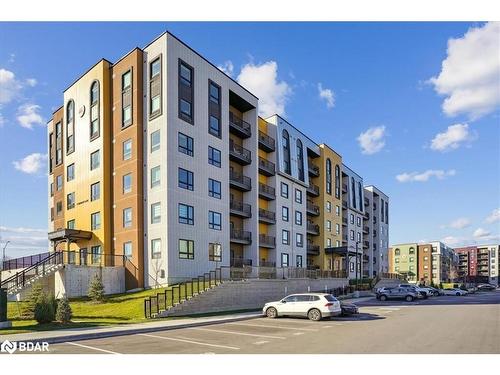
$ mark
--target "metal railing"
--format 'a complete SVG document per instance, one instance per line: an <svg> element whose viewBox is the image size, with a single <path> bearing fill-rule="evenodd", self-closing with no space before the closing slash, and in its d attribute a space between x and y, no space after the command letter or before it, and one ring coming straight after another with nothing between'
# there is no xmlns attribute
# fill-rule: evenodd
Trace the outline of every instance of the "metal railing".
<svg viewBox="0 0 500 375"><path fill-rule="evenodd" d="M247 163L251 163L251 151L235 143L231 140L230 139L229 150L229 154Z"/></svg>
<svg viewBox="0 0 500 375"><path fill-rule="evenodd" d="M318 176L320 172L320 170L318 166L314 164L309 162L308 165L308 172L313 175Z"/></svg>
<svg viewBox="0 0 500 375"><path fill-rule="evenodd" d="M261 219L267 222L273 222L273 224L276 220L276 217L275 212L270 211L262 208L259 208L259 219Z"/></svg>
<svg viewBox="0 0 500 375"><path fill-rule="evenodd" d="M310 184L307 188L307 192L313 195L319 195L319 186L316 185L312 183L310 183Z"/></svg>
<svg viewBox="0 0 500 375"><path fill-rule="evenodd" d="M309 243L307 245L307 253L311 255L319 255L320 253L320 247L321 246Z"/></svg>
<svg viewBox="0 0 500 375"><path fill-rule="evenodd" d="M312 214L319 215L320 213L320 211L319 206L309 202L307 202L306 207L307 212L314 213Z"/></svg>
<svg viewBox="0 0 500 375"><path fill-rule="evenodd" d="M245 216L251 217L252 214L251 209L251 205L246 203L240 202L242 201L231 200L230 203L230 210L236 211L244 215Z"/></svg>
<svg viewBox="0 0 500 375"><path fill-rule="evenodd" d="M259 245L264 246L270 246L274 248L276 244L275 237L264 234L259 234Z"/></svg>
<svg viewBox="0 0 500 375"><path fill-rule="evenodd" d="M271 175L274 175L275 173L275 164L272 162L264 158L260 157L259 158L259 170L266 172Z"/></svg>
<svg viewBox="0 0 500 375"><path fill-rule="evenodd" d="M231 127L240 132L244 134L245 136L250 137L251 135L251 125L247 122L237 116L232 112L230 110L229 115L229 119L230 127Z"/></svg>
<svg viewBox="0 0 500 375"><path fill-rule="evenodd" d="M42 261L51 255L50 251L38 254L14 259L10 259L3 262L2 270L5 271L13 270L23 268L29 267L37 263Z"/></svg>
<svg viewBox="0 0 500 375"><path fill-rule="evenodd" d="M248 231L245 231L240 229L236 229L232 228L230 232L230 239L233 240L239 240L251 242L252 233Z"/></svg>
<svg viewBox="0 0 500 375"><path fill-rule="evenodd" d="M266 195L270 197L275 197L275 188L272 187L263 183L259 183L259 193L262 194Z"/></svg>
<svg viewBox="0 0 500 375"><path fill-rule="evenodd" d="M319 233L319 226L318 224L308 223L307 224L307 232L316 233L316 234Z"/></svg>
<svg viewBox="0 0 500 375"><path fill-rule="evenodd" d="M258 135L258 141L268 149L274 151L275 149L275 142L274 138L273 138L259 130Z"/></svg>
<svg viewBox="0 0 500 375"><path fill-rule="evenodd" d="M230 182L236 183L242 186L248 190L251 190L251 178L242 174L243 173L238 172L234 170L230 170Z"/></svg>

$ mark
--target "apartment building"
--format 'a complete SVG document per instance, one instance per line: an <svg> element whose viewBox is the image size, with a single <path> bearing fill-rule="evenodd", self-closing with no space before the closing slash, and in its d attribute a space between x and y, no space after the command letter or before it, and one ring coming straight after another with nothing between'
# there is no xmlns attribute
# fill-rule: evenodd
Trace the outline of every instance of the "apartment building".
<svg viewBox="0 0 500 375"><path fill-rule="evenodd" d="M493 244L495 245L481 245L456 248L455 250L459 258L458 273L460 278L469 282L486 283L499 284L498 258L500 255L500 245Z"/></svg>
<svg viewBox="0 0 500 375"><path fill-rule="evenodd" d="M135 269L127 288L168 284L194 277L219 267L306 267L340 271L349 268L349 277L362 274L361 254L365 248L373 263L367 270L370 275L380 271L377 246L383 237L377 235L371 242L363 241L363 220L371 219L364 207L364 194L369 190L372 201L378 204L377 219L381 214L388 233L387 196L375 188L363 190L363 179L343 164L342 157L326 144L318 144L280 116L258 118L258 98L167 31L142 49L135 48L113 64L103 58L77 79L64 91L63 106L56 110L48 124L49 172L49 237L53 250L65 250L74 264L114 266L114 257L125 256ZM347 260L344 250L359 256Z"/></svg>

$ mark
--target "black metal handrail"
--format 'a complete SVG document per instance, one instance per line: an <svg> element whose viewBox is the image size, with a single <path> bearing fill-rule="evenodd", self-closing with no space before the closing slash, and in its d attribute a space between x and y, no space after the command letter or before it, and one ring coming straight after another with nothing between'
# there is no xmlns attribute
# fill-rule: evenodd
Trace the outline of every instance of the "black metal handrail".
<svg viewBox="0 0 500 375"><path fill-rule="evenodd" d="M275 142L274 138L273 138L259 130L258 135L258 141L265 145L270 149L274 150L275 148Z"/></svg>
<svg viewBox="0 0 500 375"><path fill-rule="evenodd" d="M275 173L275 164L272 162L264 158L260 157L259 158L259 168L266 170L273 174Z"/></svg>
<svg viewBox="0 0 500 375"><path fill-rule="evenodd" d="M320 171L318 166L312 163L308 163L308 168L309 172L311 172L316 175L318 175Z"/></svg>
<svg viewBox="0 0 500 375"><path fill-rule="evenodd" d="M319 206L309 202L308 201L306 207L307 211L312 212L316 214L319 214Z"/></svg>
<svg viewBox="0 0 500 375"><path fill-rule="evenodd" d="M246 161L246 162L251 163L251 151L235 143L231 140L230 141L229 148L230 154L234 155Z"/></svg>
<svg viewBox="0 0 500 375"><path fill-rule="evenodd" d="M259 243L262 245L266 245L275 246L275 237L264 234L259 234Z"/></svg>
<svg viewBox="0 0 500 375"><path fill-rule="evenodd" d="M237 116L232 112L230 110L229 115L229 119L230 125L234 127L239 129L242 132L249 136L251 135L251 125L247 122Z"/></svg>
<svg viewBox="0 0 500 375"><path fill-rule="evenodd" d="M259 183L259 192L265 194L267 194L271 196L275 196L275 188L272 187L263 183Z"/></svg>
<svg viewBox="0 0 500 375"><path fill-rule="evenodd" d="M307 188L307 192L317 195L319 194L319 186L316 185L312 183L310 183L310 184Z"/></svg>
<svg viewBox="0 0 500 375"><path fill-rule="evenodd" d="M230 170L230 181L236 182L241 184L248 188L249 189L251 189L251 178L242 174L243 173L238 172L234 170Z"/></svg>
<svg viewBox="0 0 500 375"><path fill-rule="evenodd" d="M270 211L262 208L259 208L259 217L265 219L267 219L271 221L275 221L276 217L275 216L275 212Z"/></svg>
<svg viewBox="0 0 500 375"><path fill-rule="evenodd" d="M230 203L230 209L233 210L239 211L249 215L251 215L251 205L240 201L235 200L231 200Z"/></svg>
<svg viewBox="0 0 500 375"><path fill-rule="evenodd" d="M34 255L11 259L4 261L2 269L4 271L29 267L45 259L51 255L50 251Z"/></svg>
<svg viewBox="0 0 500 375"><path fill-rule="evenodd" d="M242 240L251 241L251 239L252 233L249 231L245 231L240 229L236 229L232 228L230 232L230 237L231 239L235 239Z"/></svg>

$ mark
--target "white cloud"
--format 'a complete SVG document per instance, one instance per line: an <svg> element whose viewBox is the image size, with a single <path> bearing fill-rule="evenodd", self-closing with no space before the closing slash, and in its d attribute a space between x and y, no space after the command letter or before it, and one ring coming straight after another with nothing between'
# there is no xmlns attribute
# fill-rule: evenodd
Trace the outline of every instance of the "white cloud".
<svg viewBox="0 0 500 375"><path fill-rule="evenodd" d="M231 77L233 76L234 68L234 66L231 60L226 60L222 65L218 65L217 68L222 71L226 74Z"/></svg>
<svg viewBox="0 0 500 375"><path fill-rule="evenodd" d="M470 226L471 222L468 218L457 218L457 219L446 225L442 227L444 228L463 229Z"/></svg>
<svg viewBox="0 0 500 375"><path fill-rule="evenodd" d="M491 242L498 242L500 239L500 235L493 235L489 234L479 237L467 237L463 236L461 237L451 236L447 236L441 239L442 242L449 246L454 247L471 246L478 245Z"/></svg>
<svg viewBox="0 0 500 375"><path fill-rule="evenodd" d="M447 58L442 62L441 71L437 77L433 77L428 81L433 84L436 92L446 97L442 105L443 112L449 116L455 116L459 114L467 114L472 119L476 119L495 110L500 105L500 58L500 22L489 22L480 27L473 27L468 30L463 37L455 39L448 39Z"/></svg>
<svg viewBox="0 0 500 375"><path fill-rule="evenodd" d="M335 105L335 94L331 89L323 88L321 83L318 83L318 91L319 97L320 99L325 101L326 103L327 108L332 109Z"/></svg>
<svg viewBox="0 0 500 375"><path fill-rule="evenodd" d="M464 243L465 240L466 239L453 236L447 236L443 238L442 237L441 242L442 242L449 246L453 246L458 244L460 243Z"/></svg>
<svg viewBox="0 0 500 375"><path fill-rule="evenodd" d="M500 208L496 208L498 209L494 209L492 212L485 220L486 223L491 224L500 221Z"/></svg>
<svg viewBox="0 0 500 375"><path fill-rule="evenodd" d="M45 167L45 163L47 159L47 154L34 153L29 155L24 158L17 161L13 161L14 168L18 170L28 174L35 174L41 171Z"/></svg>
<svg viewBox="0 0 500 375"><path fill-rule="evenodd" d="M244 66L237 78L238 83L239 83L253 93L259 98L259 114L264 117L270 116L276 114L283 116L285 115L285 106L292 92L291 86L284 81L279 81L277 76L278 66L275 61L269 61L259 65L249 63Z"/></svg>
<svg viewBox="0 0 500 375"><path fill-rule="evenodd" d="M1 68L0 71L0 104L5 104L10 102L14 99L18 97L22 88L22 84L17 80L14 73L8 70Z"/></svg>
<svg viewBox="0 0 500 375"><path fill-rule="evenodd" d="M16 55L14 53L10 53L12 54L9 54L9 57L8 62L10 63L14 63L15 61Z"/></svg>
<svg viewBox="0 0 500 375"><path fill-rule="evenodd" d="M15 233L20 233L24 234L29 233L33 233L46 234L48 230L44 229L31 228L21 227L12 227L0 226L0 232Z"/></svg>
<svg viewBox="0 0 500 375"><path fill-rule="evenodd" d="M30 78L26 79L26 84L31 87L33 87L37 85L38 81L34 78Z"/></svg>
<svg viewBox="0 0 500 375"><path fill-rule="evenodd" d="M39 105L33 104L23 104L18 109L17 120L21 126L28 129L32 129L34 125L43 125L44 121L40 114L38 113L41 108Z"/></svg>
<svg viewBox="0 0 500 375"><path fill-rule="evenodd" d="M483 238L491 235L491 232L488 231L482 228L478 228L474 231L473 236L476 238Z"/></svg>
<svg viewBox="0 0 500 375"><path fill-rule="evenodd" d="M374 154L382 150L385 145L385 139L384 141L385 133L385 126L378 126L376 127L372 127L367 130L359 135L357 139L359 144L362 149L362 153L369 155Z"/></svg>
<svg viewBox="0 0 500 375"><path fill-rule="evenodd" d="M427 182L431 177L435 177L440 180L447 178L445 177L454 176L457 172L453 169L447 171L443 170L427 170L423 172L419 173L420 172L403 173L396 176L396 180L403 183L408 182Z"/></svg>
<svg viewBox="0 0 500 375"><path fill-rule="evenodd" d="M448 127L446 131L442 133L438 133L431 141L431 149L443 152L453 150L459 148L461 144L470 142L476 139L478 137L469 131L469 124L455 124Z"/></svg>

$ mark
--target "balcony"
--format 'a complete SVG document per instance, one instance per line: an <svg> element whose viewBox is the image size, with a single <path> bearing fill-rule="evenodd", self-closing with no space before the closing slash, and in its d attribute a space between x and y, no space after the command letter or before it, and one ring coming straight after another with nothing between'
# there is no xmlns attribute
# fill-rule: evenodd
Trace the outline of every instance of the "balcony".
<svg viewBox="0 0 500 375"><path fill-rule="evenodd" d="M267 201L274 200L275 198L275 189L272 187L263 183L259 183L259 197L265 200L269 200Z"/></svg>
<svg viewBox="0 0 500 375"><path fill-rule="evenodd" d="M237 258L231 258L230 261L230 265L231 267L242 268L245 266L252 266L252 261L251 259Z"/></svg>
<svg viewBox="0 0 500 375"><path fill-rule="evenodd" d="M370 218L370 213L366 211L363 218L365 220L369 220Z"/></svg>
<svg viewBox="0 0 500 375"><path fill-rule="evenodd" d="M310 175L314 177L318 177L320 173L320 170L318 166L310 162L308 164L308 171L309 175Z"/></svg>
<svg viewBox="0 0 500 375"><path fill-rule="evenodd" d="M238 190L243 191L250 191L251 189L251 178L244 175L239 172L232 170L230 170L230 186Z"/></svg>
<svg viewBox="0 0 500 375"><path fill-rule="evenodd" d="M316 205L310 202L307 202L306 207L306 213L313 216L319 216L320 212L319 210L319 206Z"/></svg>
<svg viewBox="0 0 500 375"><path fill-rule="evenodd" d="M231 229L230 234L230 242L237 243L245 245L247 245L251 244L252 240L252 233L248 231L246 231L239 229Z"/></svg>
<svg viewBox="0 0 500 375"><path fill-rule="evenodd" d="M274 152L275 150L275 140L271 137L263 132L259 130L258 134L258 138L259 148L266 152Z"/></svg>
<svg viewBox="0 0 500 375"><path fill-rule="evenodd" d="M369 262L369 256L365 254L364 254L362 258L363 262Z"/></svg>
<svg viewBox="0 0 500 375"><path fill-rule="evenodd" d="M369 247L369 241L363 241L363 249L368 249Z"/></svg>
<svg viewBox="0 0 500 375"><path fill-rule="evenodd" d="M348 188L347 184L342 184L342 193L346 193L348 192Z"/></svg>
<svg viewBox="0 0 500 375"><path fill-rule="evenodd" d="M369 199L365 197L364 200L364 205L367 206L369 205Z"/></svg>
<svg viewBox="0 0 500 375"><path fill-rule="evenodd" d="M229 114L229 128L230 132L240 137L241 138L247 138L251 137L251 125L247 122L235 115L234 113L230 111Z"/></svg>
<svg viewBox="0 0 500 375"><path fill-rule="evenodd" d="M375 229L373 232L373 237L376 237L377 236L377 232Z"/></svg>
<svg viewBox="0 0 500 375"><path fill-rule="evenodd" d="M316 185L312 183L310 183L310 184L307 188L307 193L312 196L316 196L315 197L319 196L319 186Z"/></svg>
<svg viewBox="0 0 500 375"><path fill-rule="evenodd" d="M240 201L232 200L230 203L230 214L244 218L248 218L252 217L251 209L251 205L249 204L244 203Z"/></svg>
<svg viewBox="0 0 500 375"><path fill-rule="evenodd" d="M229 146L229 150L230 160L231 160L243 165L247 165L251 163L251 151L246 149L230 140Z"/></svg>
<svg viewBox="0 0 500 375"><path fill-rule="evenodd" d="M270 211L262 208L259 208L259 222L264 223L270 224L274 224L276 223L275 212Z"/></svg>
<svg viewBox="0 0 500 375"><path fill-rule="evenodd" d="M342 220L342 224L343 226L347 226L348 224L348 219L345 217L343 217Z"/></svg>
<svg viewBox="0 0 500 375"><path fill-rule="evenodd" d="M259 246L261 247L274 249L276 245L275 237L264 234L259 234Z"/></svg>
<svg viewBox="0 0 500 375"><path fill-rule="evenodd" d="M347 234L343 234L342 238L342 242L343 242L347 243L348 241L348 239Z"/></svg>
<svg viewBox="0 0 500 375"><path fill-rule="evenodd" d="M307 223L307 233L310 234L315 235L319 235L319 225L311 223Z"/></svg>
<svg viewBox="0 0 500 375"><path fill-rule="evenodd" d="M259 172L264 175L269 177L275 175L275 164L261 157L259 157Z"/></svg>
<svg viewBox="0 0 500 375"><path fill-rule="evenodd" d="M369 228L368 226L364 226L363 229L363 233L365 234L369 234Z"/></svg>
<svg viewBox="0 0 500 375"><path fill-rule="evenodd" d="M315 245L311 243L308 243L307 246L307 255L315 256L320 254L320 249L319 245Z"/></svg>
<svg viewBox="0 0 500 375"><path fill-rule="evenodd" d="M347 209L348 207L348 202L345 200L343 200L342 203L342 207L343 209Z"/></svg>

